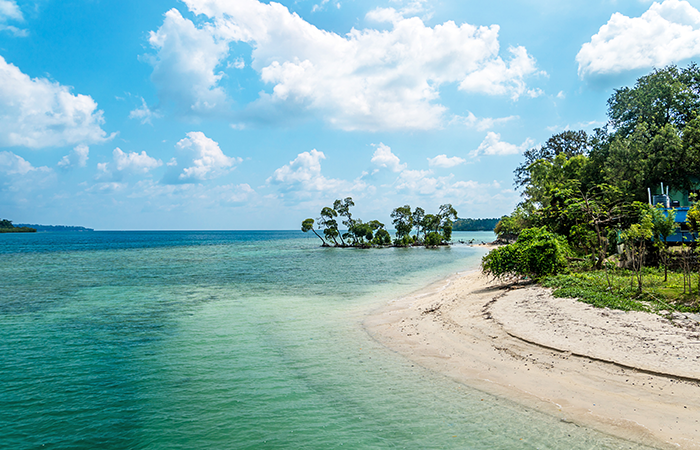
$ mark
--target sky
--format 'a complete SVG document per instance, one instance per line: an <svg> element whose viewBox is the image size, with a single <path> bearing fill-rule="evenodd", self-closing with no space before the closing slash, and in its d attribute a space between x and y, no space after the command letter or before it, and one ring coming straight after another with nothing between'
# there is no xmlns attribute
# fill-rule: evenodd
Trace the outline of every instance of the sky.
<svg viewBox="0 0 700 450"><path fill-rule="evenodd" d="M523 161L522 153L564 130L592 130L606 123L606 102L615 89L632 85L638 77L669 64L685 66L700 56L700 0L569 0L509 0L498 2L461 0L155 0L0 0L0 217L19 223L78 225L107 230L208 230L299 229L301 222L340 198L353 197L355 217L389 223L392 209L407 204L435 213L441 204L451 203L463 218L499 217L512 211L521 195L513 186L513 170Z"/></svg>

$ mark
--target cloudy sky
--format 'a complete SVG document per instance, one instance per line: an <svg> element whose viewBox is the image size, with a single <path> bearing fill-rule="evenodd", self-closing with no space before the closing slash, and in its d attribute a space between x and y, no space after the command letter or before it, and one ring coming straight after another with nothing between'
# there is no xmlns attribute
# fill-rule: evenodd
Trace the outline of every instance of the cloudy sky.
<svg viewBox="0 0 700 450"><path fill-rule="evenodd" d="M615 88L628 85L653 68L672 64L685 65L700 56L700 0L654 2L641 0L513 0L498 2L451 0L282 0L278 3L254 0L0 0L0 217L23 223L82 225L99 229L293 229L337 198L353 196L358 217L389 222L390 210L405 203L434 212L441 203L453 203L461 217L497 217L510 212L520 197L512 186L512 173L525 149L541 144L554 133L569 129L591 130L605 123L606 101Z"/></svg>

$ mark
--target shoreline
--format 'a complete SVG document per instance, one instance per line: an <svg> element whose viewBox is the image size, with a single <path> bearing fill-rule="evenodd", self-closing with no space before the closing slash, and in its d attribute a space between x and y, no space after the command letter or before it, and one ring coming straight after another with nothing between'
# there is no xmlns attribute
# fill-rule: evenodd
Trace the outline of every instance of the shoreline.
<svg viewBox="0 0 700 450"><path fill-rule="evenodd" d="M659 316L647 313L633 313L595 308L575 300L554 298L549 289L536 286L511 288L488 280L479 270L455 274L410 295L387 303L367 316L362 324L370 336L383 345L422 366L445 375L460 383L502 397L571 422L639 443L664 448L700 449L700 369L700 327L680 327Z"/></svg>

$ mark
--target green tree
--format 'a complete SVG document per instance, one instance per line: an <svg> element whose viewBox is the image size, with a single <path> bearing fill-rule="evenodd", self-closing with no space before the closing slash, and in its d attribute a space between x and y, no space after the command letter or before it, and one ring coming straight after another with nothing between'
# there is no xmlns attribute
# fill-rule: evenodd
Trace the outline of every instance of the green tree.
<svg viewBox="0 0 700 450"><path fill-rule="evenodd" d="M339 216L346 218L341 222L345 225L347 230L349 230L353 223L352 215L350 211L350 207L356 206L355 205L351 197L347 197L342 200L335 200L333 205L333 209L337 212ZM352 238L352 234L348 232L348 233L341 234L341 240L344 246L346 245L344 237Z"/></svg>
<svg viewBox="0 0 700 450"><path fill-rule="evenodd" d="M391 214L392 222L396 231L396 237L397 243L405 241L405 237L409 235L413 227L413 218L410 206L405 204L404 206L395 208Z"/></svg>
<svg viewBox="0 0 700 450"><path fill-rule="evenodd" d="M391 244L391 237L389 233L386 229L380 228L375 233L373 242L375 245L384 246Z"/></svg>
<svg viewBox="0 0 700 450"><path fill-rule="evenodd" d="M420 233L423 222L425 215L424 209L420 207L416 207L412 214L413 224L416 229L416 240L420 239Z"/></svg>
<svg viewBox="0 0 700 450"><path fill-rule="evenodd" d="M652 232L656 244L659 248L664 268L664 282L668 281L668 245L667 238L675 233L679 225L675 222L676 210L667 210L657 205L649 210L651 215L652 223Z"/></svg>
<svg viewBox="0 0 700 450"><path fill-rule="evenodd" d="M303 220L301 230L305 233L309 231L312 231L322 242L322 246L326 247L329 246L326 242L314 229L314 219L310 218Z"/></svg>
<svg viewBox="0 0 700 450"><path fill-rule="evenodd" d="M628 247L634 275L633 280L636 278L638 283L638 292L641 293L643 286L643 264L646 251L646 242L653 237L653 222L650 212L642 213L639 223L633 224L622 233L622 239Z"/></svg>
<svg viewBox="0 0 700 450"><path fill-rule="evenodd" d="M319 219L319 226L323 231L326 238L333 241L336 246L339 245L336 238L339 236L338 223L335 217L338 217L338 213L332 208L328 207L324 207L320 213L321 217ZM342 236L341 239L342 242Z"/></svg>

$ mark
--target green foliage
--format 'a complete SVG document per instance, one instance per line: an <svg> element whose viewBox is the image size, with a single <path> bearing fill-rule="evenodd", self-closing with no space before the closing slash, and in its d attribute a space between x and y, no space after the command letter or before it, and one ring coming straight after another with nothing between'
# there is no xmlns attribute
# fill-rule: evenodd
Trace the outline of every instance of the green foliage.
<svg viewBox="0 0 700 450"><path fill-rule="evenodd" d="M455 220L453 227L453 231L493 231L501 219L495 218L487 218L475 219L469 218L461 219L459 218Z"/></svg>
<svg viewBox="0 0 700 450"><path fill-rule="evenodd" d="M391 237L388 231L382 228L378 230L377 230L374 237L373 242L376 245L384 246L391 245Z"/></svg>
<svg viewBox="0 0 700 450"><path fill-rule="evenodd" d="M427 247L435 247L439 245L442 241L442 237L439 233L432 231L434 232L429 232L425 237L424 241L424 245Z"/></svg>
<svg viewBox="0 0 700 450"><path fill-rule="evenodd" d="M396 232L397 239L401 240L411 232L414 223L410 205L405 205L402 207L398 207L392 211L391 215Z"/></svg>
<svg viewBox="0 0 700 450"><path fill-rule="evenodd" d="M529 276L535 278L558 273L565 270L568 266L567 257L571 254L567 243L562 237L548 231L544 228L532 228L523 230L515 243L494 249L482 259L482 268L484 272L495 277L514 276Z"/></svg>
<svg viewBox="0 0 700 450"><path fill-rule="evenodd" d="M12 221L5 219L1 220L0 221L0 228L7 229L11 229L15 227L12 225Z"/></svg>

